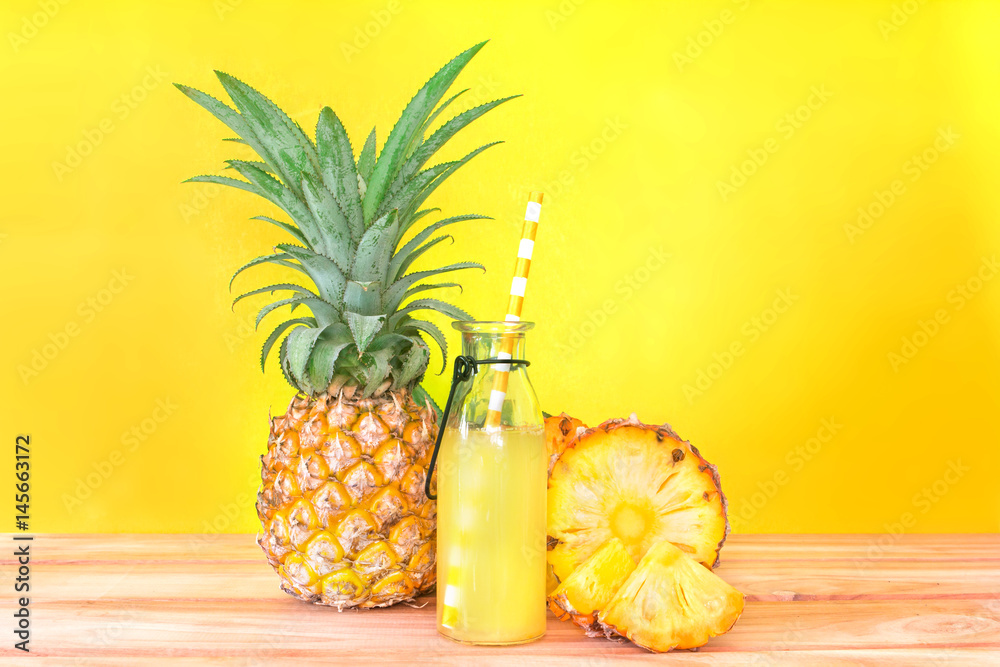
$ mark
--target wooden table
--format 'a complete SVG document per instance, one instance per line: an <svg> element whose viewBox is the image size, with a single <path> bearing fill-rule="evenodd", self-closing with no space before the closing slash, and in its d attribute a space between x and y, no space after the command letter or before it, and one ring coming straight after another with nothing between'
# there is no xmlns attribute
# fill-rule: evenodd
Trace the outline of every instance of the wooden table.
<svg viewBox="0 0 1000 667"><path fill-rule="evenodd" d="M655 655L634 646L585 637L573 626L550 617L546 638L533 644L502 649L459 645L436 635L433 598L382 610L342 612L302 603L282 593L252 536L243 535L37 535L31 545L31 655L39 665L136 665L397 664L510 665L538 663L584 667L622 662L722 665L1000 665L1000 535L733 535L726 544L718 573L748 596L745 612L731 632L698 651ZM12 649L10 629L15 562L12 537L7 535L2 560L3 619L0 664L25 654Z"/></svg>

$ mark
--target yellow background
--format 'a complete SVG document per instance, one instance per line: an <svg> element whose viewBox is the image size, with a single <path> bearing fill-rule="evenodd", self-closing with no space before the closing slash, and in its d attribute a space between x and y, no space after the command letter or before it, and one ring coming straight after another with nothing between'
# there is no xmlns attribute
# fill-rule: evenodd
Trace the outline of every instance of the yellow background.
<svg viewBox="0 0 1000 667"><path fill-rule="evenodd" d="M227 283L235 268L280 240L280 234L249 216L274 212L247 193L179 182L196 173L219 173L223 159L240 155L223 126L169 85L175 80L224 96L211 71L220 68L257 86L311 130L321 104L334 106L358 147L374 123L382 142L409 97L444 61L483 38L492 39L458 81L472 104L515 92L526 94L475 123L445 152L448 157L498 137L507 142L473 161L432 198L446 213L487 212L497 221L456 230L456 244L435 252L432 262L482 259L488 273L468 272L457 302L484 319L501 316L528 189L548 191L524 315L540 324L529 340L532 378L546 411L567 411L591 423L636 411L647 423L669 422L719 467L736 531L886 531L996 531L1000 517L998 427L1000 280L976 282L977 272L1000 248L998 6L991 2L697 2L387 2L357 3L207 0L165 3L7 1L0 10L0 57L3 205L0 217L4 365L0 383L5 439L27 431L33 442L33 531L255 531L252 499L270 411L282 412L291 392L273 365L262 376L256 362L263 335L246 328L257 302L230 308ZM899 179L900 194L865 229L849 227ZM753 173L724 197L719 188L736 169ZM264 271L240 276L237 289L266 284ZM51 355L37 375L26 374L36 352ZM445 376L430 376L429 385L439 400L447 389ZM912 158L926 152L935 160L915 172ZM939 130L953 137L936 155ZM904 337L920 344L903 357Z"/></svg>

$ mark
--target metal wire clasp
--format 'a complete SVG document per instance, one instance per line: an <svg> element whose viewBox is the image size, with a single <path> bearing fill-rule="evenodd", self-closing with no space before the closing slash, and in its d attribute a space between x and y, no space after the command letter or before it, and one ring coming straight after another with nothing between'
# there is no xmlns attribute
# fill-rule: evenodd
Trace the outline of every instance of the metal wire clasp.
<svg viewBox="0 0 1000 667"><path fill-rule="evenodd" d="M425 479L425 494L428 499L437 500L437 495L431 493L431 482L448 417L451 410L455 393L459 384L472 378L478 370L478 365L504 364L530 366L530 361L519 359L506 359L492 358L479 360L467 355L458 355L454 361L452 382L439 427L439 431L435 443L432 455Z"/></svg>

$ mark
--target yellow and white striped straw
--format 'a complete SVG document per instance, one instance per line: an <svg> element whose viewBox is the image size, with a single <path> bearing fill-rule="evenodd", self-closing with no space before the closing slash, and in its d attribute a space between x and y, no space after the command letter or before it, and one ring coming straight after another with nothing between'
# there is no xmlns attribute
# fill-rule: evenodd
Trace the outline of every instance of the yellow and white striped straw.
<svg viewBox="0 0 1000 667"><path fill-rule="evenodd" d="M527 206L524 224L518 251L514 274L511 285L507 313L504 319L508 322L519 322L530 268L534 244L543 198L543 192L531 192ZM486 427L498 427L501 422L501 412L506 396L510 366L506 364L496 364L495 369L494 384L491 392L486 421ZM511 359L515 340L513 336L503 336L497 358Z"/></svg>

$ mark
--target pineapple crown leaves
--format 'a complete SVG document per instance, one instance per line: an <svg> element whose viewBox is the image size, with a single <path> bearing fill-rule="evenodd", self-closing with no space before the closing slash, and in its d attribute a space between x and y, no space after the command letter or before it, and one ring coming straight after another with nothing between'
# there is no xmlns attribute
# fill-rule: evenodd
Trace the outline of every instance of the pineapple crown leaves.
<svg viewBox="0 0 1000 667"><path fill-rule="evenodd" d="M425 282L433 276L484 266L475 262L462 262L419 271L409 271L415 261L451 235L434 235L439 229L461 222L490 219L484 215L470 214L442 218L419 229L415 224L440 209L421 207L438 186L478 154L500 142L489 143L458 159L427 167L428 161L459 131L484 114L517 96L494 100L460 112L431 130L436 120L465 90L444 99L447 91L485 41L456 56L428 80L406 106L379 152L373 128L356 156L344 124L330 106L321 108L313 138L267 97L231 75L215 72L234 107L198 90L175 83L178 89L213 115L237 135L226 140L252 148L258 159L230 159L224 165L238 176L200 175L187 180L223 185L255 193L281 210L290 222L265 215L253 217L287 231L291 240L239 267L229 285L246 269L265 264L280 266L299 273L304 285L284 281L248 291L235 297L233 305L251 296L283 293L258 311L257 325L269 314L287 306L294 316L281 322L265 339L260 358L262 370L271 351L277 345L280 370L291 385L305 394L319 394L331 387L358 386L366 396L388 388L412 388L422 378L430 357L429 341L438 345L447 364L447 341L437 326L415 315L430 310L453 319L473 319L467 312L445 301L417 294L460 286L454 282ZM294 314L300 306L309 314Z"/></svg>

